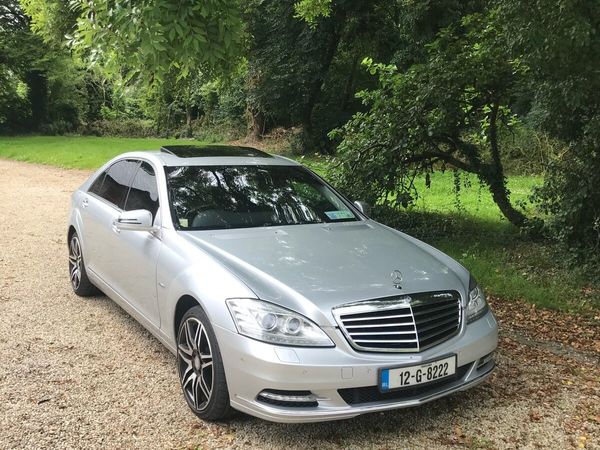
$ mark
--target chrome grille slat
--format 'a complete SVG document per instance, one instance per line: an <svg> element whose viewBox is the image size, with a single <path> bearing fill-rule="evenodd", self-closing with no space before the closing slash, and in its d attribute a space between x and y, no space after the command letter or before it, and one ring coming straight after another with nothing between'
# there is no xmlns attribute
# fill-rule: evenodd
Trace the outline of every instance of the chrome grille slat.
<svg viewBox="0 0 600 450"><path fill-rule="evenodd" d="M417 326L423 326L423 325L433 321L437 321L442 320L447 317L452 317L456 318L456 310L445 313L437 314L430 316L429 316L425 319L416 320Z"/></svg>
<svg viewBox="0 0 600 450"><path fill-rule="evenodd" d="M457 320L457 317L451 317L451 318L441 321L434 323L434 324L423 327L419 327L419 331L421 335L422 334L432 329L438 328L443 325L449 324L453 322L456 324Z"/></svg>
<svg viewBox="0 0 600 450"><path fill-rule="evenodd" d="M349 325L345 326L346 329L357 328L368 328L389 327L408 326L412 326L412 320L410 323L402 324L393 323L389 324L376 324L356 325Z"/></svg>
<svg viewBox="0 0 600 450"><path fill-rule="evenodd" d="M408 318L412 318L412 314L408 313L410 314L397 315L377 316L371 316L367 318L361 317L363 318L343 318L344 322L357 321L362 321L372 319L384 319L401 318L405 317Z"/></svg>
<svg viewBox="0 0 600 450"><path fill-rule="evenodd" d="M359 351L388 352L419 352L445 341L458 333L462 320L461 297L457 291L442 291L438 292L419 293L400 297L358 302L335 307L332 311L342 331L352 346Z"/></svg>
<svg viewBox="0 0 600 450"><path fill-rule="evenodd" d="M452 304L449 304L433 308L424 310L419 310L415 311L416 308L413 309L413 314L415 317L431 313L438 311L442 311L445 310L450 309L456 306L455 303L450 303Z"/></svg>
<svg viewBox="0 0 600 450"><path fill-rule="evenodd" d="M442 330L420 336L419 334L420 342L422 342L426 341L434 337L444 333L446 331L448 331L455 328L457 326L453 324L454 325L447 326L442 329Z"/></svg>
<svg viewBox="0 0 600 450"><path fill-rule="evenodd" d="M396 335L400 334L401 335L410 334L414 335L415 334L414 330L412 331L399 331L387 332L389 331L381 332L352 332L349 334L353 337L355 336L370 335Z"/></svg>

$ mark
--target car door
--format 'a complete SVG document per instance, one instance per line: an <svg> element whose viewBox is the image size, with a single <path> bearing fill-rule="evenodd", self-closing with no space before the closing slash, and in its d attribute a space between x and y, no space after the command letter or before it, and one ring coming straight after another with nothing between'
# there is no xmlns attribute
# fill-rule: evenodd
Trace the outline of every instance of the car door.
<svg viewBox="0 0 600 450"><path fill-rule="evenodd" d="M86 194L82 196L80 208L83 226L84 255L86 263L86 268L92 272L110 286L114 287L116 280L111 279L112 273L111 267L116 258L113 221L123 210L129 187L139 165L137 160L126 159L115 162L109 167L94 181Z"/></svg>
<svg viewBox="0 0 600 450"><path fill-rule="evenodd" d="M118 230L111 227L112 237L111 242L112 262L107 269L108 275L113 282L118 293L140 313L154 325L159 326L160 321L157 298L156 268L158 256L162 243L158 234L145 231ZM145 161L141 161L132 180L123 209L127 211L142 209L150 211L153 217L153 223L158 226L160 222L158 189L155 171L151 164Z"/></svg>

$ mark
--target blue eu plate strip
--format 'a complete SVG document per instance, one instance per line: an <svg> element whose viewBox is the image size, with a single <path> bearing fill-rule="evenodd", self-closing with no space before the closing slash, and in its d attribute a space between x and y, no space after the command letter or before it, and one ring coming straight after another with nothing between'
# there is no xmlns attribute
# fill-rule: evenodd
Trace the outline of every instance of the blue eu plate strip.
<svg viewBox="0 0 600 450"><path fill-rule="evenodd" d="M386 369L381 372L381 390L389 390L389 369Z"/></svg>

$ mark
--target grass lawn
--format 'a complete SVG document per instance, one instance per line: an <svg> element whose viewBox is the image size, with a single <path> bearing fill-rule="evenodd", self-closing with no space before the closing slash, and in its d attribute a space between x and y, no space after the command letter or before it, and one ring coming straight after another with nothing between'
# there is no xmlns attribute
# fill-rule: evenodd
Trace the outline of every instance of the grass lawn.
<svg viewBox="0 0 600 450"><path fill-rule="evenodd" d="M378 218L441 249L459 261L472 272L487 292L508 300L524 300L543 307L572 312L595 313L600 306L600 282L597 277L581 269L563 264L564 256L549 242L535 242L523 235L504 219L487 190L472 176L461 176L461 188L458 200L454 192L454 175L448 171L433 174L430 188L426 188L424 179L417 180L419 198L407 212L382 215ZM0 157L63 167L89 169L96 168L117 154L131 150L158 149L163 143L199 143L195 141L85 137L53 137L34 136L30 137L0 137ZM528 210L535 207L527 202L532 188L543 181L539 176L509 176L508 181L513 202L523 203ZM327 164L324 159L311 157L298 159L327 179Z"/></svg>
<svg viewBox="0 0 600 450"><path fill-rule="evenodd" d="M0 137L0 158L5 158L69 168L95 169L113 157L126 151L145 150L157 150L166 143L172 143L201 144L201 142L188 140L184 141L172 139L160 139L95 137L89 136L82 137L30 136L26 137Z"/></svg>

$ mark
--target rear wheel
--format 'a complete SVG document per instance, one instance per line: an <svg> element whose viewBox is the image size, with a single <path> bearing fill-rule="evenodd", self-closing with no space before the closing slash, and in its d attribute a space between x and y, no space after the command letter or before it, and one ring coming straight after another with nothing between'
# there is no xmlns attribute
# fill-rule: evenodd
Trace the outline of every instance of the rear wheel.
<svg viewBox="0 0 600 450"><path fill-rule="evenodd" d="M99 293L98 289L92 284L88 278L83 259L83 256L80 241L76 232L73 232L69 240L69 263L68 263L70 282L74 292L79 296L83 296L83 297L95 295Z"/></svg>
<svg viewBox="0 0 600 450"><path fill-rule="evenodd" d="M223 365L218 344L212 327L205 313L199 305L190 309L184 316L179 327L177 342L177 359L178 371L184 397L188 405L195 414L202 419L211 421L225 419L231 416L232 412Z"/></svg>

